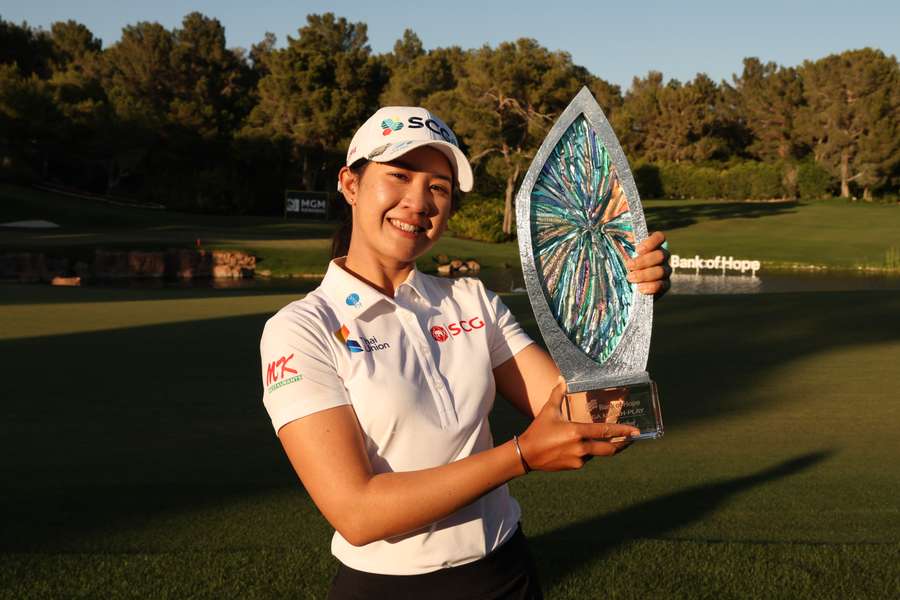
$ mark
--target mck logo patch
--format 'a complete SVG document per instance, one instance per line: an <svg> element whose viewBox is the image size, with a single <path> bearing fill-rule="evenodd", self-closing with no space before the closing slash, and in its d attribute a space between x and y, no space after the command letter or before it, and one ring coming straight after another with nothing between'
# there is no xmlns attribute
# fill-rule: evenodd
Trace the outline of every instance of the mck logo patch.
<svg viewBox="0 0 900 600"><path fill-rule="evenodd" d="M288 366L294 355L292 354L288 356L282 356L276 361L268 363L266 377L267 393L270 393L280 388L295 382L302 380L302 376L294 369Z"/></svg>

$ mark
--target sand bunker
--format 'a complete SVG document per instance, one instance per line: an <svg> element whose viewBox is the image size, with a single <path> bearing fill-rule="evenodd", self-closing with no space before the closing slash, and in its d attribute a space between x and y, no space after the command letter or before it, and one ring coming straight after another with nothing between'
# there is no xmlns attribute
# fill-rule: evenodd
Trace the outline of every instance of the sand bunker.
<svg viewBox="0 0 900 600"><path fill-rule="evenodd" d="M0 227L30 228L36 229L57 228L61 227L58 224L44 220L24 220L14 222L0 223Z"/></svg>

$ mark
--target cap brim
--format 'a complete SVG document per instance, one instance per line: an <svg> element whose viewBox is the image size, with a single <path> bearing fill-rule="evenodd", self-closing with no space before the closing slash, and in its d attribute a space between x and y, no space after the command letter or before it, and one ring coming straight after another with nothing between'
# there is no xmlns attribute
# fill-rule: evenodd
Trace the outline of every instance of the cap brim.
<svg viewBox="0 0 900 600"><path fill-rule="evenodd" d="M456 146L448 142L439 140L420 140L407 143L398 143L399 149L389 148L382 153L368 159L375 162L391 162L415 149L425 146L430 146L442 152L448 160L456 176L460 191L469 192L473 189L474 178L471 166L465 154Z"/></svg>

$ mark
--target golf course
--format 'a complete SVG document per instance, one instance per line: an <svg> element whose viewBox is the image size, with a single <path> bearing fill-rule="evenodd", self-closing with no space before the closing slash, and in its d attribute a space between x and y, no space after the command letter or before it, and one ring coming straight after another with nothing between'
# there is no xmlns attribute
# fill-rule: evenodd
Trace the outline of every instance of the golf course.
<svg viewBox="0 0 900 600"><path fill-rule="evenodd" d="M289 466L261 402L259 335L268 316L318 285L313 275L324 272L333 224L254 217L201 216L123 207L3 184L0 188L0 222L42 218L60 225L53 229L0 228L0 253L27 252L89 257L96 248L155 250L174 247L240 249L258 256L257 268L271 271L270 285L240 287L91 285L64 287L0 282L0 354L3 364L0 441L0 598L324 598L338 564L328 551L332 533ZM666 433L661 440L637 442L617 458L592 460L580 471L556 474L533 473L510 482L548 599L625 598L900 598L900 284L893 290L694 296L670 294L656 303L649 371L659 386ZM796 269L897 274L900 264L900 206L835 199L797 202L653 200L645 205L650 228L666 231L673 254L760 259L764 271ZM420 263L423 271L434 271L434 254L477 258L487 272L518 265L516 243L490 244L446 237ZM491 417L497 443L523 430L527 421L499 397ZM526 295L503 293L503 299L534 338L541 340Z"/></svg>

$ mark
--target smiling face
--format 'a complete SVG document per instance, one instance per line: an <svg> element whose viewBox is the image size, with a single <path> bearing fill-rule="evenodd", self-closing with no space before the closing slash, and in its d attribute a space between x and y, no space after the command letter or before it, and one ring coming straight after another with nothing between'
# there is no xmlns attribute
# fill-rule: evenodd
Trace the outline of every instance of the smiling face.
<svg viewBox="0 0 900 600"><path fill-rule="evenodd" d="M346 200L352 205L353 225L347 264L378 264L387 269L411 267L417 258L431 248L445 230L451 210L453 180L451 167L445 156L438 150L425 146L410 151L395 161L387 163L370 162L366 167L363 176L358 178L346 166L341 170L340 179Z"/></svg>

